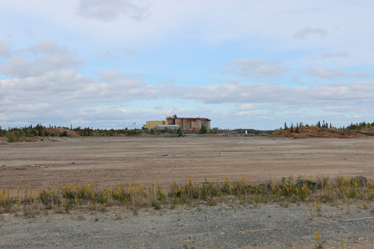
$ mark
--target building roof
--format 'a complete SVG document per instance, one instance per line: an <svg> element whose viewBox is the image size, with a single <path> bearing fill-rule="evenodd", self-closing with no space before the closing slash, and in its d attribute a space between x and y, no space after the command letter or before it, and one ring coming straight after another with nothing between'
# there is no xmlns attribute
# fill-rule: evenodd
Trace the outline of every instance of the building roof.
<svg viewBox="0 0 374 249"><path fill-rule="evenodd" d="M171 117L167 117L167 119L199 119L209 121L211 121L211 119L198 117L175 117L177 118Z"/></svg>

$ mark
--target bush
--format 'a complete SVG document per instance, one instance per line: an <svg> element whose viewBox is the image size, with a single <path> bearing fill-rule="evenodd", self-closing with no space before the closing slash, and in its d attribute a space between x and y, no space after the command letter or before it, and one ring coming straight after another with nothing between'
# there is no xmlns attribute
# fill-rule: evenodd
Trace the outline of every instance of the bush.
<svg viewBox="0 0 374 249"><path fill-rule="evenodd" d="M201 135L202 134L206 134L207 133L207 129L203 124L200 130Z"/></svg>
<svg viewBox="0 0 374 249"><path fill-rule="evenodd" d="M183 132L182 129L179 128L177 132L177 133L179 137L183 136Z"/></svg>
<svg viewBox="0 0 374 249"><path fill-rule="evenodd" d="M12 133L8 133L7 136L8 139L6 140L9 142L14 142L14 138Z"/></svg>
<svg viewBox="0 0 374 249"><path fill-rule="evenodd" d="M63 131L60 135L62 138L63 136L66 137L68 136L67 131Z"/></svg>

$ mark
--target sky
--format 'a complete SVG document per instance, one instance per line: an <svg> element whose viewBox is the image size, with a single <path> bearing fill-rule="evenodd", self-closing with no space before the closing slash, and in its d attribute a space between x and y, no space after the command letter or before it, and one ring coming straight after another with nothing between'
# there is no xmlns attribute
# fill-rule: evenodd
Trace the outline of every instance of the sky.
<svg viewBox="0 0 374 249"><path fill-rule="evenodd" d="M374 104L374 1L358 0L266 0L262 1L246 0L225 1L220 0L69 0L0 0L0 124L3 128L36 124L80 127L106 128L141 127L148 120L165 120L166 116L199 117L211 118L211 127L230 128L277 129L286 124L296 123L313 124L323 120L337 127L363 121L374 122Z"/></svg>

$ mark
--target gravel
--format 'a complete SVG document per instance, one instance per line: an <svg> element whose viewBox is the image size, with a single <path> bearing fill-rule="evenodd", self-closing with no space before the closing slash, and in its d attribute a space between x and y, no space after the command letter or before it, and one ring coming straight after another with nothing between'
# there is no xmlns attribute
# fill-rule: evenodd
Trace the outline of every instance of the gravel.
<svg viewBox="0 0 374 249"><path fill-rule="evenodd" d="M33 218L26 218L22 215L3 214L0 224L0 248L186 248L190 248L192 244L197 248L237 248L241 246L252 246L268 248L276 248L287 245L306 245L313 246L316 241L314 231L318 230L323 240L328 244L340 243L343 238L347 249L353 241L356 245L365 245L372 244L374 229L374 218L372 207L364 209L352 204L348 215L345 206L331 206L327 204L322 204L322 212L317 212L313 203L308 205L291 203L288 207L271 204L239 206L234 207L229 204L221 204L216 206L180 207L173 209L164 208L160 210L146 209L140 210L138 215L133 215L131 211L122 209L121 213L122 219L118 219L119 207L113 207L104 212L83 210L74 210L69 214L57 214L50 210L48 215L40 214ZM313 213L315 213L314 219L310 219Z"/></svg>

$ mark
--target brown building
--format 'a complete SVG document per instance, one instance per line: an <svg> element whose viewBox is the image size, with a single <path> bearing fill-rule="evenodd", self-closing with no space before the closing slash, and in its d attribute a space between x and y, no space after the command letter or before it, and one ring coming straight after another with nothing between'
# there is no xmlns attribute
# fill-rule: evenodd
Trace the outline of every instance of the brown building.
<svg viewBox="0 0 374 249"><path fill-rule="evenodd" d="M166 119L168 124L171 125L179 125L179 126L182 130L201 129L202 125L203 125L208 129L206 130L210 130L210 119L198 117L199 118L191 118L177 117L177 115L173 115L172 117L167 117Z"/></svg>

